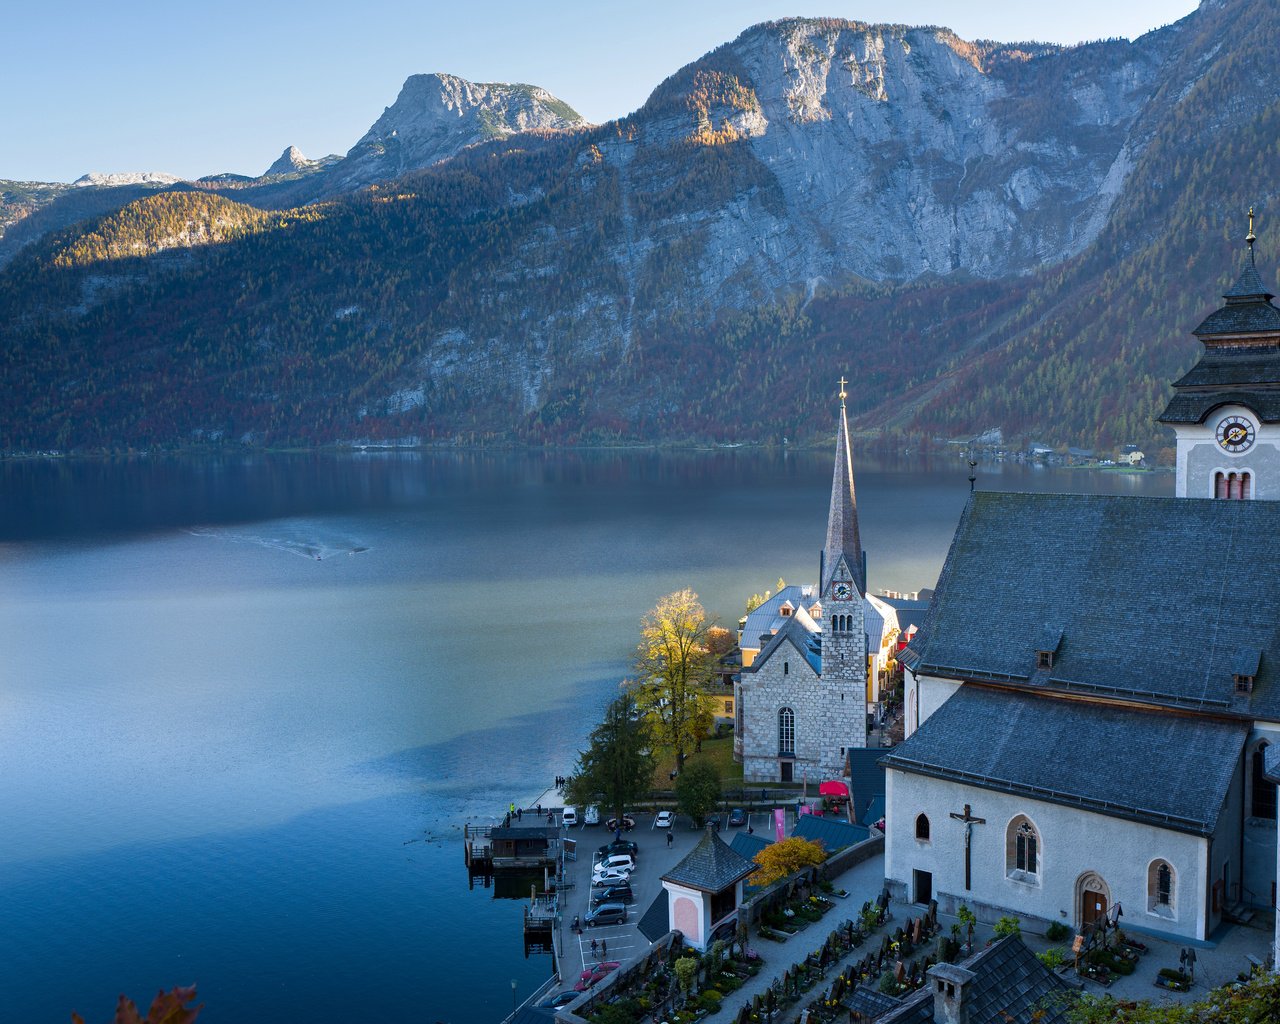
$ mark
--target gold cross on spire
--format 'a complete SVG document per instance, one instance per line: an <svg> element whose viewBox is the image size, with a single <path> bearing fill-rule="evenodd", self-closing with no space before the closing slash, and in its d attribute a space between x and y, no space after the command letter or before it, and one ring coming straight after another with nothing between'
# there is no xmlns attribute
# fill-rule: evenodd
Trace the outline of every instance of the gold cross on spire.
<svg viewBox="0 0 1280 1024"><path fill-rule="evenodd" d="M847 395L845 389L847 383L846 379L842 376L839 381L840 388L839 397L843 405Z"/></svg>
<svg viewBox="0 0 1280 1024"><path fill-rule="evenodd" d="M1254 232L1254 207L1251 205L1248 216L1249 216L1249 232L1246 241L1251 249L1256 239Z"/></svg>

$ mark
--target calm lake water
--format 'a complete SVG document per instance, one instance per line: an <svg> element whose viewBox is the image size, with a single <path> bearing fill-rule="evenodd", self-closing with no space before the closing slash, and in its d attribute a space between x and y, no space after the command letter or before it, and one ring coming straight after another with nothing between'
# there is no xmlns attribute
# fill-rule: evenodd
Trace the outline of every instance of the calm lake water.
<svg viewBox="0 0 1280 1024"><path fill-rule="evenodd" d="M816 577L830 485L831 456L733 452L675 454L372 454L0 464L0 987L7 1019L43 1024L83 1013L91 1024L109 1019L121 991L145 1005L158 989L197 982L207 1024L253 1021L497 1021L511 1008L511 980L522 998L546 977L549 959L522 957L519 904L467 889L459 833L461 821L532 800L564 772L626 672L640 617L663 594L687 585L730 627L749 593ZM864 459L855 472L872 589L912 590L933 585L969 488L963 463L885 466ZM1171 494L1173 478L1006 466L979 467L979 488Z"/></svg>

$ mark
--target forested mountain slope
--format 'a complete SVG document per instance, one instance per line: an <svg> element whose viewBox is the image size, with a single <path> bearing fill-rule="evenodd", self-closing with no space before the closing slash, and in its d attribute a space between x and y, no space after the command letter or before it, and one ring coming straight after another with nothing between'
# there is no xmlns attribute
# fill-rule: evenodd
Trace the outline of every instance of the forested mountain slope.
<svg viewBox="0 0 1280 1024"><path fill-rule="evenodd" d="M1189 332L1236 271L1247 206L1260 211L1262 264L1274 282L1280 256L1268 261L1267 217L1276 189L1266 167L1280 145L1280 72L1269 55L1280 25L1276 5L1249 0L1212 0L1181 22L1138 39L1071 47L967 43L946 30L806 19L760 25L667 79L635 115L598 127L574 120L471 144L432 166L349 193L323 185L348 159L282 186L267 203L256 188L166 191L27 245L0 274L0 449L142 446L237 440L258 444L411 437L548 441L805 439L828 429L832 382L846 373L859 426L868 432L973 434L989 426L1073 443L1158 443L1154 421L1169 381L1195 354Z"/></svg>

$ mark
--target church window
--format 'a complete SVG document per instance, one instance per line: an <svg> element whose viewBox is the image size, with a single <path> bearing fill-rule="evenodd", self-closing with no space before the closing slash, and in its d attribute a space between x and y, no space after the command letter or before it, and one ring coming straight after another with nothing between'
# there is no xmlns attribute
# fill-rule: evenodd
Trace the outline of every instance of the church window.
<svg viewBox="0 0 1280 1024"><path fill-rule="evenodd" d="M1154 860L1148 867L1148 911L1154 914L1170 918L1174 916L1174 873L1170 864L1163 860Z"/></svg>
<svg viewBox="0 0 1280 1024"><path fill-rule="evenodd" d="M917 839L924 840L930 840L930 823L928 817L923 813L917 816L915 824L915 835Z"/></svg>
<svg viewBox="0 0 1280 1024"><path fill-rule="evenodd" d="M783 665L784 675L789 675L789 661L784 661Z"/></svg>
<svg viewBox="0 0 1280 1024"><path fill-rule="evenodd" d="M794 711L788 707L782 707L779 712L778 720L779 724L779 754L795 754L795 734Z"/></svg>
<svg viewBox="0 0 1280 1024"><path fill-rule="evenodd" d="M1263 741L1252 754L1252 765L1251 780L1252 784L1251 817L1276 821L1277 815L1277 786L1267 780L1264 774L1265 768L1265 752L1269 745Z"/></svg>
<svg viewBox="0 0 1280 1024"><path fill-rule="evenodd" d="M1010 822L1006 837L1006 867L1008 876L1021 881L1038 882L1040 863L1040 845L1038 832L1033 824L1024 815L1019 815Z"/></svg>

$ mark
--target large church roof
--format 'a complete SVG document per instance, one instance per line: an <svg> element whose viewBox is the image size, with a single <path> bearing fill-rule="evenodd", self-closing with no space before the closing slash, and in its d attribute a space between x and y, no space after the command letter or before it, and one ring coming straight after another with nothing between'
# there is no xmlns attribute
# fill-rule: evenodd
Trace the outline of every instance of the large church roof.
<svg viewBox="0 0 1280 1024"><path fill-rule="evenodd" d="M1194 834L1212 835L1250 726L1244 722L1138 709L976 685L964 685L881 762L888 767L960 782L976 787L1014 794Z"/></svg>
<svg viewBox="0 0 1280 1024"><path fill-rule="evenodd" d="M911 644L909 662L917 673L1125 698L1198 710L1280 719L1280 502L976 492L963 513L924 625ZM1261 651L1261 662L1251 693L1238 693L1230 665L1242 649ZM1062 635L1049 669L1037 668L1038 645L1047 627Z"/></svg>

